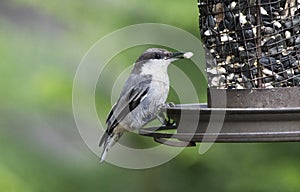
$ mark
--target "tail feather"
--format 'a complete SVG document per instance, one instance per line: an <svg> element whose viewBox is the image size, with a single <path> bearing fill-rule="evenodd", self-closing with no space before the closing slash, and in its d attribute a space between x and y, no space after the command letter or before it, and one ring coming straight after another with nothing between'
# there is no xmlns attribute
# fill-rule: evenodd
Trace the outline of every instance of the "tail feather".
<svg viewBox="0 0 300 192"><path fill-rule="evenodd" d="M112 137L112 135L110 136L106 131L101 138L100 143L99 141L99 146L100 148L103 144L103 150L100 156L100 163L102 163L106 158L109 147L109 145L108 145Z"/></svg>
<svg viewBox="0 0 300 192"><path fill-rule="evenodd" d="M104 147L100 157L100 163L101 163L105 160L107 155L108 149L107 145L104 145Z"/></svg>
<svg viewBox="0 0 300 192"><path fill-rule="evenodd" d="M100 148L103 144L103 150L100 157L100 162L103 162L105 159L107 155L108 151L120 138L123 134L125 130L126 129L120 128L122 129L118 128L120 129L115 129L110 133L106 131L103 135L99 143Z"/></svg>
<svg viewBox="0 0 300 192"><path fill-rule="evenodd" d="M100 143L100 147L103 143L103 150L100 157L100 163L104 161L106 158L108 151L119 139L122 134L123 133L119 133L115 134L114 133L110 135L107 134L103 135L101 140Z"/></svg>
<svg viewBox="0 0 300 192"><path fill-rule="evenodd" d="M107 141L109 137L109 135L106 130L104 134L103 134L99 143L99 147L100 147L107 142Z"/></svg>

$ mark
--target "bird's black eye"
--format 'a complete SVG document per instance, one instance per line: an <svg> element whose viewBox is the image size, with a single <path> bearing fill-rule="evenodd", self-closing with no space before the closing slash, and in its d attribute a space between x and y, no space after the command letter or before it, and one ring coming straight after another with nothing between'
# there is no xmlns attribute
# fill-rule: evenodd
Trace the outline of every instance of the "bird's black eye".
<svg viewBox="0 0 300 192"><path fill-rule="evenodd" d="M157 53L155 53L155 59L161 59L162 58L161 54Z"/></svg>

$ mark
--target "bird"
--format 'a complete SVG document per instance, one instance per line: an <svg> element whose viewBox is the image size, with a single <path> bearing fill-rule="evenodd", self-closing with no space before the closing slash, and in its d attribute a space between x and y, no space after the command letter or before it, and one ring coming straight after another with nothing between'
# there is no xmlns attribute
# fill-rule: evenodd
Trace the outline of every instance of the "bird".
<svg viewBox="0 0 300 192"><path fill-rule="evenodd" d="M152 120L157 119L163 123L165 119L161 116L160 109L167 105L166 100L168 96L170 83L167 71L169 64L177 60L186 58L187 59L191 58L194 54L191 52L173 52L160 48L150 48L140 55L134 64L132 70L121 91L120 97L109 112L106 122L106 130L102 136L99 143L99 147L104 147L100 156L100 162L104 161L110 148L116 143L125 132L138 130L143 127Z"/></svg>

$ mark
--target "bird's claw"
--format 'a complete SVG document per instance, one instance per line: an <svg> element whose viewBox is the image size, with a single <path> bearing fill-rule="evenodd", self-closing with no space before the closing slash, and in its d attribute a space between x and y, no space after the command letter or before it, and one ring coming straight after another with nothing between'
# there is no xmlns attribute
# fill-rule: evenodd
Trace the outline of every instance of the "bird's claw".
<svg viewBox="0 0 300 192"><path fill-rule="evenodd" d="M164 121L164 125L168 126L172 126L176 123L171 117L167 116L166 116ZM165 105L166 108L172 108L176 106L175 103L171 102L167 102Z"/></svg>
<svg viewBox="0 0 300 192"><path fill-rule="evenodd" d="M176 106L175 103L171 102L167 102L166 104L165 102L165 107L168 108L172 108Z"/></svg>
<svg viewBox="0 0 300 192"><path fill-rule="evenodd" d="M164 125L169 126L171 126L175 124L175 121L171 118L170 117L165 115L161 110L157 115L157 119Z"/></svg>
<svg viewBox="0 0 300 192"><path fill-rule="evenodd" d="M165 117L164 124L164 125L169 126L173 126L176 122L170 117L168 115L166 119Z"/></svg>

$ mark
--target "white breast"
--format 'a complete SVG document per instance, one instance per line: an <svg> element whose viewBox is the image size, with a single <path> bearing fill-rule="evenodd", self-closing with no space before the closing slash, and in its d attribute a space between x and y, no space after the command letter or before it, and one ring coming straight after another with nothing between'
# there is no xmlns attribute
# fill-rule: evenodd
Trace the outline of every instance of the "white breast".
<svg viewBox="0 0 300 192"><path fill-rule="evenodd" d="M149 60L148 62L143 65L141 74L144 75L151 75L152 77L150 88L151 90L151 95L148 97L153 98L153 102L152 104L156 106L153 108L156 108L163 105L166 101L169 91L169 79L167 71L168 66L170 62L166 60Z"/></svg>
<svg viewBox="0 0 300 192"><path fill-rule="evenodd" d="M161 83L165 83L169 85L169 79L167 71L168 66L170 63L169 61L165 60L150 60L144 64L141 70L141 74L144 75L151 75L153 81L161 81Z"/></svg>

